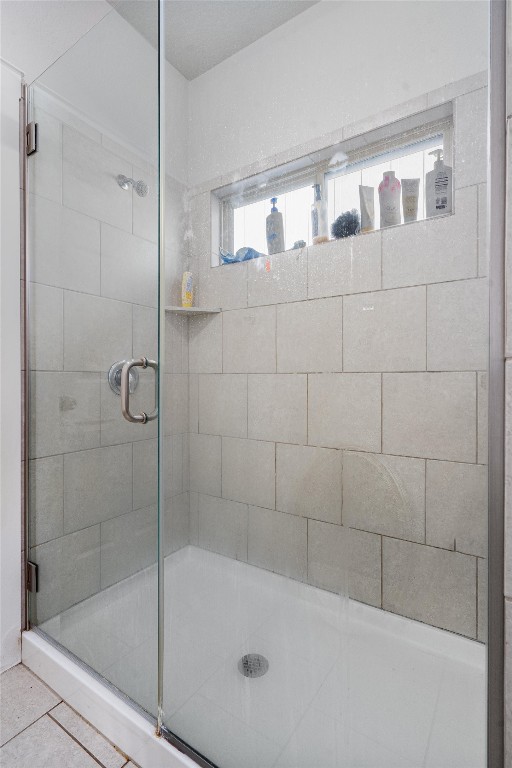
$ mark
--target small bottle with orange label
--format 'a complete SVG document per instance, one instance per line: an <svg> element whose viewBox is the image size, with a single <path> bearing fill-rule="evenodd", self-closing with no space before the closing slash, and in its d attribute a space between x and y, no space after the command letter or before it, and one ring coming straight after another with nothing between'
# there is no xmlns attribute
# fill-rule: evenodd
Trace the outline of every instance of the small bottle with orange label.
<svg viewBox="0 0 512 768"><path fill-rule="evenodd" d="M193 276L191 272L187 271L183 273L182 282L181 297L182 303L182 307L187 308L191 308L193 305Z"/></svg>

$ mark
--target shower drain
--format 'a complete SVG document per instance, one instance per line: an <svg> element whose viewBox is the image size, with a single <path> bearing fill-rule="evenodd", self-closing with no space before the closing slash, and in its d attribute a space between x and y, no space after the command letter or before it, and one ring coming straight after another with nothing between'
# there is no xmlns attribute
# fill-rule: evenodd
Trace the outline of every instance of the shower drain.
<svg viewBox="0 0 512 768"><path fill-rule="evenodd" d="M238 669L245 677L252 678L263 676L268 671L269 663L265 657L259 654L251 653L243 656L238 663Z"/></svg>

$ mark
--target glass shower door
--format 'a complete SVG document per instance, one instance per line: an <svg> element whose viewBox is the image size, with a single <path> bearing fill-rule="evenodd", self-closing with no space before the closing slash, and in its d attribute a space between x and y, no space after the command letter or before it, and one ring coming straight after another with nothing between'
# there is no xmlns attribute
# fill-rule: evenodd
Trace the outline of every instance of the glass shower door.
<svg viewBox="0 0 512 768"><path fill-rule="evenodd" d="M161 359L158 346L159 288L158 51L112 9L106 16L29 87L30 119L36 125L37 150L28 157L28 238L27 281L29 357L28 558L37 570L38 588L28 594L31 625L66 649L155 717L157 713L158 412L157 368ZM143 3L148 13L148 34L157 34L157 1Z"/></svg>
<svg viewBox="0 0 512 768"><path fill-rule="evenodd" d="M178 87L168 101L168 135L187 135L188 184L178 273L191 271L195 286L194 306L187 319L189 540L177 541L165 564L164 722L171 738L186 744L201 764L228 768L485 768L486 690L488 263L486 244L488 3L347 2L275 3L270 17L267 3L213 2L167 4L166 53L173 84L186 80L187 105Z"/></svg>

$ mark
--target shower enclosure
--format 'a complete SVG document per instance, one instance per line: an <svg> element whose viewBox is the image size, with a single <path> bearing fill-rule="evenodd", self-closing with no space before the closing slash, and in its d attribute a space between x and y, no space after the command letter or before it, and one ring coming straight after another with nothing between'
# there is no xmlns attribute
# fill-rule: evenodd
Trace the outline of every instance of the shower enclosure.
<svg viewBox="0 0 512 768"><path fill-rule="evenodd" d="M27 158L27 428L28 618L31 628L81 662L155 722L157 730L201 764L229 768L482 767L486 766L488 270L487 239L488 3L121 1L28 89L31 152ZM361 232L337 240L329 226L350 210L361 212L361 186L371 201ZM379 205L379 184L389 170L402 182L390 228ZM273 253L265 235L273 197L283 218L285 252ZM314 185L320 185L329 231L317 232L311 212ZM193 274L194 305L182 307L182 273ZM403 179L414 179L412 209L405 224ZM441 168L445 177L435 189L433 177ZM426 218L432 194L437 215ZM430 50L428 65L417 52Z"/></svg>

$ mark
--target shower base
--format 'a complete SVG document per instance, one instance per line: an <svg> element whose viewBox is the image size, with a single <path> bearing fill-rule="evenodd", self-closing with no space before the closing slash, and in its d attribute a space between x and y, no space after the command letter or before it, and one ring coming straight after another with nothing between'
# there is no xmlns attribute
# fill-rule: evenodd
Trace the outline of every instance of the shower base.
<svg viewBox="0 0 512 768"><path fill-rule="evenodd" d="M174 734L222 768L484 768L486 721L485 646L459 636L406 619L204 550L189 546L165 558L165 639L164 700L165 724ZM156 569L155 565L111 587L42 624L41 628L150 713L156 713L157 645ZM239 670L240 659L247 654L259 654L269 661L268 671L260 677L245 677Z"/></svg>

